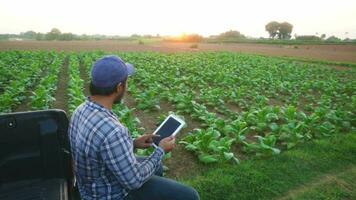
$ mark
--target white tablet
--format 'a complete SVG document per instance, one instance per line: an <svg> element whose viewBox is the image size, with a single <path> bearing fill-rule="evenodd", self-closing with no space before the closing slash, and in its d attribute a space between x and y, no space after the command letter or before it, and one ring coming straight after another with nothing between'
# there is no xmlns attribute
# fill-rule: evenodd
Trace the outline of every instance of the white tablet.
<svg viewBox="0 0 356 200"><path fill-rule="evenodd" d="M153 134L156 134L161 136L159 137L155 137L153 138L154 144L158 145L159 143L163 138L171 136L171 135L174 136L182 129L185 124L185 123L183 120L172 114L166 118L154 132Z"/></svg>

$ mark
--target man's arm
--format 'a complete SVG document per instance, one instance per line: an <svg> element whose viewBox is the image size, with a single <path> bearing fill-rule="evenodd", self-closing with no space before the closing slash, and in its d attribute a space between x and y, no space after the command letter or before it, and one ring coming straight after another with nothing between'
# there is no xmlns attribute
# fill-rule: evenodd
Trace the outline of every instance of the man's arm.
<svg viewBox="0 0 356 200"><path fill-rule="evenodd" d="M123 186L130 190L137 189L141 187L154 173L156 169L159 165L164 155L164 151L161 147L156 148L154 152L144 161L140 163L137 161L133 152L133 144L131 138L129 137L127 129L122 127L117 127L107 136L102 145L100 151L101 156L103 160L106 165L112 172Z"/></svg>

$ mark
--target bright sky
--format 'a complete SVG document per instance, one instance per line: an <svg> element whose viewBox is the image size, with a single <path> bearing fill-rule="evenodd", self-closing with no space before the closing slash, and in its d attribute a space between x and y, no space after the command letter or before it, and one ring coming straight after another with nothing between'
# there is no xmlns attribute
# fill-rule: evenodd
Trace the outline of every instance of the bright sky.
<svg viewBox="0 0 356 200"><path fill-rule="evenodd" d="M69 0L54 1L50 0L0 0L0 33L18 33L33 30L37 32L49 32L51 28L56 27L63 32L69 32L80 34L130 35L134 33L143 34L178 35L182 33L198 33L206 36L220 33L231 29L237 30L246 35L256 37L267 37L268 35L264 28L265 24L272 20L289 22L295 26L291 35L319 34L324 33L328 36L333 35L343 38L347 37L356 38L356 0L272 0L268 1L262 0L157 0Z"/></svg>

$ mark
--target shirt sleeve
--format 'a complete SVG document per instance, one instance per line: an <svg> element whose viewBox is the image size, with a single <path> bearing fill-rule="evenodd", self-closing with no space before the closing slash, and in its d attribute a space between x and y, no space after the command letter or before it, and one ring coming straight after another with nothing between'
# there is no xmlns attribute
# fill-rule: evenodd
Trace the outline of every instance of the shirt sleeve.
<svg viewBox="0 0 356 200"><path fill-rule="evenodd" d="M154 173L156 169L159 165L164 155L164 151L161 147L156 148L152 154L147 159L142 162L137 161L133 151L133 143L131 138L129 137L127 128L122 127L117 127L106 137L101 146L100 153L104 163L108 168L116 177L121 184L126 188L130 190L137 189L141 187Z"/></svg>

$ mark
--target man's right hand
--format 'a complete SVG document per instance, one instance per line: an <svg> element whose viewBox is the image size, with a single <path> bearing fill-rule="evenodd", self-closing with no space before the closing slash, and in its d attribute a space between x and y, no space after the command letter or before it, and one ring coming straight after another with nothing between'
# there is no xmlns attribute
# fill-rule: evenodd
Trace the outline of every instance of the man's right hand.
<svg viewBox="0 0 356 200"><path fill-rule="evenodd" d="M175 143L175 137L173 136L169 136L171 137L167 137L163 139L159 142L159 147L161 147L165 152L166 153L170 152L174 147L175 149L176 144Z"/></svg>

